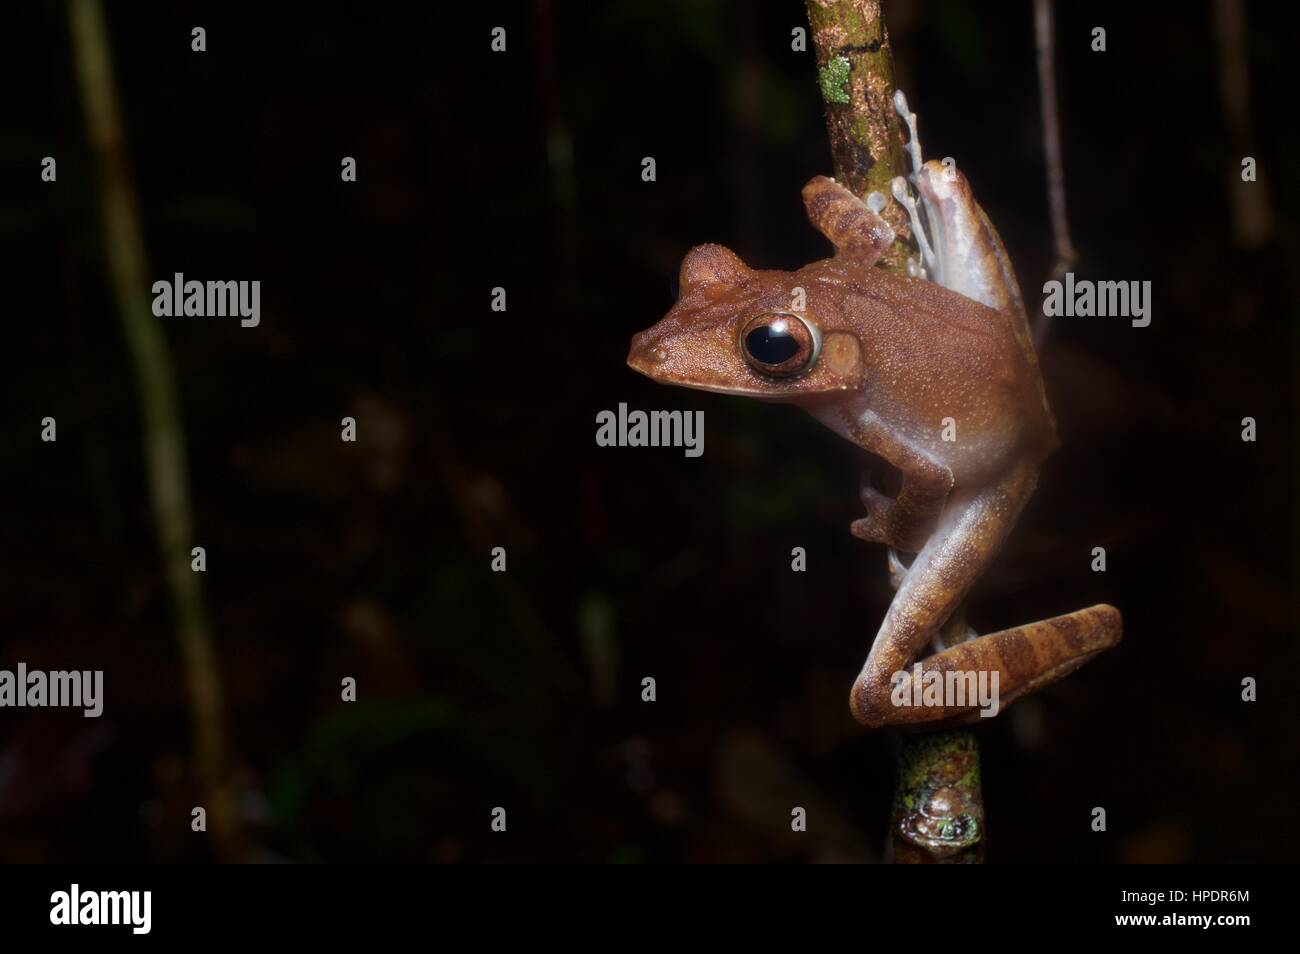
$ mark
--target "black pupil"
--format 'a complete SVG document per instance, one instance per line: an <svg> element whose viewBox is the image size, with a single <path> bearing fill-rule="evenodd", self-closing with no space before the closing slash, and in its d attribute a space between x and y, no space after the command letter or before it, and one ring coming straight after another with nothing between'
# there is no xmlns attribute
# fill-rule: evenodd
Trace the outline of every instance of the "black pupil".
<svg viewBox="0 0 1300 954"><path fill-rule="evenodd" d="M782 364L797 354L800 346L795 337L789 333L783 321L774 324L762 326L754 329L746 337L746 347L753 358L762 364L775 365Z"/></svg>

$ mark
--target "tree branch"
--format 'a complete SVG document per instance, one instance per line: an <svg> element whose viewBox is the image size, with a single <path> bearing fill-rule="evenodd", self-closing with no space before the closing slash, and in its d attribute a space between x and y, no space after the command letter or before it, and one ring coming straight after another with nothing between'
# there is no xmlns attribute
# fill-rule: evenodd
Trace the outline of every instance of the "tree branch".
<svg viewBox="0 0 1300 954"><path fill-rule="evenodd" d="M807 0L836 179L860 195L879 191L888 201L880 214L893 226L897 239L882 261L882 266L901 272L916 249L905 210L892 197L890 183L895 176L910 174L902 123L893 106L894 89L892 52L879 0ZM983 860L984 816L977 744L972 731L961 729L929 734L903 734L897 764L898 779L891 822L893 856L895 863L977 863ZM953 621L965 621L960 607L953 615Z"/></svg>
<svg viewBox="0 0 1300 954"><path fill-rule="evenodd" d="M883 266L899 272L905 269L907 257L916 251L906 211L892 199L890 185L893 177L909 173L902 123L893 106L894 90L892 52L878 0L806 0L836 178L861 197L875 190L888 201L881 214L895 231L896 243L882 259Z"/></svg>

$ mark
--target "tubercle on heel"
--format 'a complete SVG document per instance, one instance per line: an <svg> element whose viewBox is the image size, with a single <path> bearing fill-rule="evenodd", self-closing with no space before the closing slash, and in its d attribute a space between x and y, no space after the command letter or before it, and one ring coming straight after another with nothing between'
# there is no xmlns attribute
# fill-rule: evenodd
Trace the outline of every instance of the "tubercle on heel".
<svg viewBox="0 0 1300 954"><path fill-rule="evenodd" d="M865 728L872 729L882 728L889 723L887 712L872 704L869 700L865 685L860 676L854 683L850 693L850 711L856 721Z"/></svg>

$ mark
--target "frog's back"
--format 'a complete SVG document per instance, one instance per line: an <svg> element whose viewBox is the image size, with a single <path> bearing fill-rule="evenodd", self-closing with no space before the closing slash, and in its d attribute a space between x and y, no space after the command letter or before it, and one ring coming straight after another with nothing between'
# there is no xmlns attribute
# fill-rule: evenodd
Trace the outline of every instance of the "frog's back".
<svg viewBox="0 0 1300 954"><path fill-rule="evenodd" d="M1043 397L1041 380L1032 347L1026 352L1012 316L932 282L875 268L863 270L851 261L836 259L818 263L818 278L833 283L839 291L833 299L844 303L867 353L868 389L880 410L902 393L925 408L926 420L949 416L955 408L964 409L961 418L972 433L997 437L998 444L1007 448L1031 446L1045 457L1055 446L1054 424Z"/></svg>
<svg viewBox="0 0 1300 954"><path fill-rule="evenodd" d="M984 385L1006 393L1028 416L1029 431L1047 454L1056 447L1055 422L1048 403L1020 289L992 225L984 219L998 250L999 275L988 283L993 287L972 290L981 297L992 297L1001 307L996 307L943 285L875 267L864 269L849 257L838 257L819 263L821 274L862 300L873 324L887 325L878 330L899 349L916 373L956 382L964 376L970 386Z"/></svg>
<svg viewBox="0 0 1300 954"><path fill-rule="evenodd" d="M997 262L996 270L1000 288L995 290L993 300L982 302L993 308L1005 318L1025 360L1032 372L1038 397L1052 432L1053 446L1055 446L1055 421L1048 402L1021 289L999 234L983 208L975 204L982 227L986 230L994 249Z"/></svg>

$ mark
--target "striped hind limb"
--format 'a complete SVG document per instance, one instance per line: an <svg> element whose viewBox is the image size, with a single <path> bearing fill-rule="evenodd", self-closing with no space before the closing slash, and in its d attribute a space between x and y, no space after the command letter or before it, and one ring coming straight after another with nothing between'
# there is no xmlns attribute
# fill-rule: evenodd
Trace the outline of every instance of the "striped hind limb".
<svg viewBox="0 0 1300 954"><path fill-rule="evenodd" d="M926 658L907 671L890 686L891 702L903 702L894 706L893 724L945 723L950 726L970 724L994 715L1017 699L1062 678L1121 640L1122 624L1119 611L1112 606L1101 604L1067 614L976 638Z"/></svg>
<svg viewBox="0 0 1300 954"><path fill-rule="evenodd" d="M869 727L942 722L953 724L978 719L980 709L990 710L988 703L965 692L954 697L949 690L976 687L982 672L986 690L994 688L1000 706L1063 676L1121 639L1119 611L1103 605L965 641L919 662L921 685L914 664L998 551L1036 484L1036 470L1021 466L990 487L955 492L930 538L907 570L851 692L850 705L856 720ZM924 690L939 684L938 698Z"/></svg>

